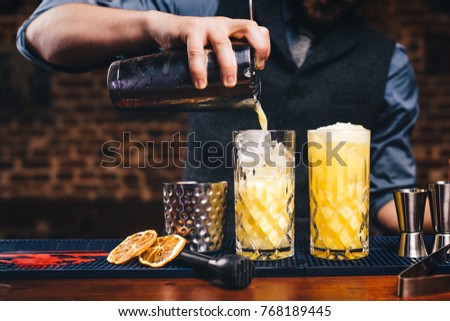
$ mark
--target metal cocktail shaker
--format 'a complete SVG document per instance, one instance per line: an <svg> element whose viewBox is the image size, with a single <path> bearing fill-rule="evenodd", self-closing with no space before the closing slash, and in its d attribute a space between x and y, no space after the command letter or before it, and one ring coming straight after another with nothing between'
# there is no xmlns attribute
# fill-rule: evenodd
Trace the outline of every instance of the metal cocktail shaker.
<svg viewBox="0 0 450 321"><path fill-rule="evenodd" d="M227 88L221 83L219 67L216 56L212 49L207 49L207 60L208 86L202 90L196 89L191 79L186 49L164 51L159 53L117 61L111 64L108 71L107 81L110 97L114 106L122 110L169 111L202 111L243 109L253 109L260 96L260 81L256 73L253 52L248 44L240 43L233 43L237 66L237 85L232 88Z"/></svg>

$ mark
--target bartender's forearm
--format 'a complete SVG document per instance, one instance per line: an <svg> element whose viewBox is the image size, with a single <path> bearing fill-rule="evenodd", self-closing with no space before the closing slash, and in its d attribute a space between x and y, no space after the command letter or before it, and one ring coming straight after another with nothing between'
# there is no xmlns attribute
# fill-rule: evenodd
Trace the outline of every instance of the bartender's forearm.
<svg viewBox="0 0 450 321"><path fill-rule="evenodd" d="M40 15L27 27L25 35L28 47L46 61L56 65L73 68L90 66L116 55L141 52L156 45L155 41L150 37L148 31L150 22L158 23L158 16L162 13L147 11L134 11L114 9L94 6L85 4L64 4L49 10Z"/></svg>
<svg viewBox="0 0 450 321"><path fill-rule="evenodd" d="M270 39L268 30L264 27L260 27L253 21L242 19L231 19L224 17L197 17L181 16L155 11L133 11L80 4L65 4L51 9L38 17L27 27L26 34L27 46L46 61L59 66L73 68L88 67L117 55L136 55L150 48L157 46L167 49L186 44L190 71L193 81L197 88L205 88L207 83L204 46L209 43L215 51L219 65L223 84L230 87L235 85L237 72L235 56L232 49L230 38L245 39L254 49L257 69L263 69L270 53Z"/></svg>
<svg viewBox="0 0 450 321"><path fill-rule="evenodd" d="M398 219L394 200L392 200L386 204L379 210L377 218L380 225L385 229L392 233L399 233ZM425 207L424 222L424 233L433 233L431 217L429 203L428 205L428 199Z"/></svg>

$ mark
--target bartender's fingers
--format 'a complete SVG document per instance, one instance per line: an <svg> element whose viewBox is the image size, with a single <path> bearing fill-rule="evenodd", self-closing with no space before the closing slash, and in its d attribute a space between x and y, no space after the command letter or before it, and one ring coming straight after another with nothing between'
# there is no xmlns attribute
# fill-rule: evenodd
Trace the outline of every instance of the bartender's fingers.
<svg viewBox="0 0 450 321"><path fill-rule="evenodd" d="M205 88L207 84L206 61L204 46L209 43L212 45L218 60L221 72L222 80L225 86L231 87L235 85L237 69L234 52L232 50L230 38L246 39L255 52L256 68L263 69L270 53L270 42L269 33L266 28L258 26L256 22L250 20L238 19L232 19L224 17L185 17L182 21L180 29L180 39L187 44L190 71L194 83L197 88L201 89Z"/></svg>
<svg viewBox="0 0 450 321"><path fill-rule="evenodd" d="M191 33L186 39L187 50L188 54L188 62L190 70L191 75L193 82L197 89L203 89L207 86L207 82L206 59L204 47L204 39L200 35L202 34Z"/></svg>
<svg viewBox="0 0 450 321"><path fill-rule="evenodd" d="M220 66L221 78L222 83L227 87L232 87L236 85L237 73L237 65L235 55L229 38L224 32L219 29L209 33L208 35L208 39L211 44L216 55L219 66Z"/></svg>
<svg viewBox="0 0 450 321"><path fill-rule="evenodd" d="M256 63L256 68L261 70L265 68L265 66L266 62L270 55L271 50L270 39L270 35L269 30L265 27L260 26L259 28L262 35L263 35L264 41L264 46L261 47L257 52L257 56L255 57Z"/></svg>
<svg viewBox="0 0 450 321"><path fill-rule="evenodd" d="M232 22L230 36L236 38L240 39L245 38L249 42L250 46L254 48L256 64L257 69L264 69L267 60L270 54L271 47L270 46L270 37L268 29L264 27L260 26L255 22L250 20L235 19L235 20L230 19Z"/></svg>

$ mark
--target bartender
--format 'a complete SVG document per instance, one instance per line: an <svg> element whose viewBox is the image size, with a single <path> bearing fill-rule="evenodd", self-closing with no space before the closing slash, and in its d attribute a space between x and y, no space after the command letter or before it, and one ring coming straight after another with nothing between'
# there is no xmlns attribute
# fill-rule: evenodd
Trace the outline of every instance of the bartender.
<svg viewBox="0 0 450 321"><path fill-rule="evenodd" d="M19 30L17 40L18 49L25 57L49 70L79 72L104 66L119 56L136 56L161 48L165 50L186 45L193 84L200 90L207 86L204 45L211 45L216 53L221 70L223 86L232 87L236 84L236 63L229 38L245 39L255 49L256 65L261 71L262 86L261 101L268 118L270 129L294 129L297 133L297 151L303 152L301 157L307 157L303 149L307 130L339 122L349 122L362 125L371 131L370 213L373 221L386 230L398 232L398 223L392 193L394 189L416 186L415 167L409 137L418 116L418 92L414 73L404 48L394 41L374 31L357 15L356 10L362 0L254 0L255 22L247 20L249 10L247 0L150 0L142 1L48 0L43 2ZM189 130L200 141L218 141L225 147L230 142L232 130L258 128L256 117L244 113L217 112L213 113L190 113ZM309 215L307 168L301 164L296 170L296 186L295 207L300 225L306 222ZM188 166L185 170L184 179L201 181L222 180L232 181L232 171L223 167L207 168L203 163L197 168ZM187 156L191 159L202 159L191 145ZM426 213L425 230L431 230L430 214Z"/></svg>

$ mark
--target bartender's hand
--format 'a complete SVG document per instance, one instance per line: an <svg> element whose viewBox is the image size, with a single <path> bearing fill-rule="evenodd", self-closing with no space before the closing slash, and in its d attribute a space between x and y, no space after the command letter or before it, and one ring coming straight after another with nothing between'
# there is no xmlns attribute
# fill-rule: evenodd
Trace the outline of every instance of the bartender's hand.
<svg viewBox="0 0 450 321"><path fill-rule="evenodd" d="M153 31L153 38L161 47L166 49L178 46L180 42L186 44L189 58L189 65L193 81L197 88L204 88L207 84L207 80L204 48L207 44L211 44L216 54L221 70L222 83L226 86L231 87L236 84L236 76L237 66L234 54L231 45L230 38L243 39L245 38L255 50L256 68L263 69L270 53L270 40L268 30L264 27L258 26L256 22L248 20L236 19L232 19L224 17L181 17L158 12L151 12L156 19L151 21L156 21L160 19L165 20L164 28L151 28Z"/></svg>
<svg viewBox="0 0 450 321"><path fill-rule="evenodd" d="M189 63L193 81L197 88L204 88L207 84L204 45L211 44L216 53L221 70L222 80L225 86L234 86L236 82L236 63L229 38L246 39L255 50L257 68L262 69L270 53L270 42L268 30L249 20L238 20L221 17L183 17L155 11L136 11L108 8L84 4L71 3L59 5L45 12L36 18L26 29L26 36L27 46L45 60L53 64L74 69L85 68L119 55L137 55L146 53L150 49L158 46L167 49L186 45L189 57Z"/></svg>

